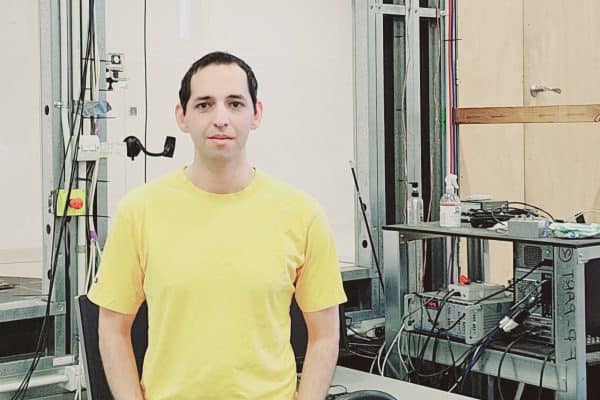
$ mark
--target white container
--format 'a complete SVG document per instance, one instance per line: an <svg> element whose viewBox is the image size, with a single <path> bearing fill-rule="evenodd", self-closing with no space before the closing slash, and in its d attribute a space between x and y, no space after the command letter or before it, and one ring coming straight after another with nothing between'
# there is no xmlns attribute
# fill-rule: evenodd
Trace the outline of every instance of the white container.
<svg viewBox="0 0 600 400"><path fill-rule="evenodd" d="M440 200L440 227L461 227L461 204L459 196L456 193L456 189L458 189L457 176L453 174L448 174L445 179L446 185L446 191L442 196Z"/></svg>
<svg viewBox="0 0 600 400"><path fill-rule="evenodd" d="M410 182L412 189L411 195L408 200L407 205L407 224L417 224L422 223L424 219L423 206L423 201L419 193L418 186L418 182Z"/></svg>

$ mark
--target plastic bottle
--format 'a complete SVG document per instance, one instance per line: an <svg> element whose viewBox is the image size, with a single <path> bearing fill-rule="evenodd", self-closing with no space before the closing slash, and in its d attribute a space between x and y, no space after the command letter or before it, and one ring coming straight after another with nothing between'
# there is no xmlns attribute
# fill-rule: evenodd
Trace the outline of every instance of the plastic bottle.
<svg viewBox="0 0 600 400"><path fill-rule="evenodd" d="M455 190L458 189L457 176L453 174L450 174L445 177L446 189L440 200L440 227L460 227L461 223L461 208L460 199Z"/></svg>
<svg viewBox="0 0 600 400"><path fill-rule="evenodd" d="M418 182L410 182L411 188L411 194L407 202L407 216L406 220L407 224L418 224L424 222L424 212L423 201L419 193ZM409 257L414 259L415 275L415 288L417 292L424 292L423 281L424 271L423 262L424 258L423 253L423 241L419 240L409 242L408 247L408 251Z"/></svg>
<svg viewBox="0 0 600 400"><path fill-rule="evenodd" d="M407 205L407 224L417 224L422 223L424 219L423 208L423 201L419 193L418 182L410 182L411 188L411 195L408 200Z"/></svg>

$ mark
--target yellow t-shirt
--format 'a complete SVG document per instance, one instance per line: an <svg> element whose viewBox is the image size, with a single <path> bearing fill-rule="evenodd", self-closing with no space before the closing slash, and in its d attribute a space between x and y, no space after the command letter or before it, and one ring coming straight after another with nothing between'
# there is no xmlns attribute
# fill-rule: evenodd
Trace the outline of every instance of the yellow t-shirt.
<svg viewBox="0 0 600 400"><path fill-rule="evenodd" d="M290 343L289 307L293 293L302 311L317 311L346 301L331 232L322 209L308 196L258 171L248 186L240 192L221 195L202 191L187 179L184 168L131 192L121 201L111 226L97 278L88 295L92 302L111 310L134 315L144 300L148 303L149 342L143 368L142 385L147 400L188 399L243 399L278 400L293 399L296 385L295 359Z"/></svg>

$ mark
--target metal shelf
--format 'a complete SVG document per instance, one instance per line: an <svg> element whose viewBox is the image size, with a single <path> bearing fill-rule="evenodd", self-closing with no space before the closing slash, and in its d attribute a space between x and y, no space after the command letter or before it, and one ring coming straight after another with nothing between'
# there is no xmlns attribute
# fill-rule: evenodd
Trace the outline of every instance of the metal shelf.
<svg viewBox="0 0 600 400"><path fill-rule="evenodd" d="M369 267L359 266L352 264L341 263L340 270L341 268L342 277L343 281L346 281L371 278L371 272Z"/></svg>
<svg viewBox="0 0 600 400"><path fill-rule="evenodd" d="M540 358L516 354L513 350L505 355L502 367L501 378L522 382L535 386L539 385L540 376L544 354L540 354ZM435 362L449 366L453 364L452 358L456 359L473 347L460 342L439 339L437 345L438 349L436 353ZM499 362L504 353L501 349L487 348L482 358L473 366L473 371L495 377L497 376ZM565 376L565 367L558 365L552 361L547 361L544 370L543 387L555 390L566 391L566 381L558 377ZM430 339L424 354L424 359L432 362L434 341ZM416 332L407 332L403 334L425 340L427 335ZM419 355L410 353L413 358Z"/></svg>
<svg viewBox="0 0 600 400"><path fill-rule="evenodd" d="M384 271L386 286L386 340L392 340L388 336L398 331L402 322L404 296L416 290L411 286L409 276L415 265L407 249L410 241L444 237L463 237L478 245L489 240L512 242L513 246L534 245L552 247L553 285L552 292L554 308L553 315L555 360L545 364L544 386L556 390L556 399L574 399L583 400L587 398L587 381L594 378L587 376L587 367L600 362L600 357L595 353L587 353L586 334L586 272L600 267L600 239L584 239L576 240L553 238L528 238L472 227L466 224L456 228L442 228L437 221L415 225L389 225L383 227L384 253ZM543 360L536 354L520 355L510 352L503 366L502 377L534 385L538 384ZM487 348L476 366L475 370L493 377L497 375L498 360L504 351ZM435 361L451 365L449 352L439 351ZM470 346L452 341L451 348L459 354ZM431 348L426 350L426 359L431 359ZM481 268L486 264L480 261L475 263Z"/></svg>
<svg viewBox="0 0 600 400"><path fill-rule="evenodd" d="M15 285L14 288L1 290L0 293L0 323L4 322L37 318L45 316L47 304L45 295L41 293L42 284L41 279L35 278L11 277L0 277L0 280ZM66 314L65 302L53 302L50 308L50 315L56 316Z"/></svg>
<svg viewBox="0 0 600 400"><path fill-rule="evenodd" d="M381 228L385 231L396 231L400 233L400 238L404 241L420 240L450 236L480 239L496 240L501 241L529 243L541 245L547 245L571 248L580 248L600 245L600 239L566 239L550 237L546 238L534 238L511 235L506 232L497 232L482 228L474 228L467 224L463 223L461 227L453 228L440 227L438 221L412 225L405 224L387 225Z"/></svg>

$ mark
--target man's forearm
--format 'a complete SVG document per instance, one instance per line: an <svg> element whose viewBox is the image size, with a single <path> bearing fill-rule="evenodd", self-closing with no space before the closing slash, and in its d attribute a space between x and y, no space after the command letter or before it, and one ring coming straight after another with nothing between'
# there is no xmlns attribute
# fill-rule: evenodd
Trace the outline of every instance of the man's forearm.
<svg viewBox="0 0 600 400"><path fill-rule="evenodd" d="M136 364L130 337L117 334L106 334L101 336L99 344L103 366L111 392L116 400L145 400L141 388Z"/></svg>
<svg viewBox="0 0 600 400"><path fill-rule="evenodd" d="M338 340L325 339L312 342L309 341L303 366L298 395L298 400L320 400L325 398L328 392L334 372L338 357L339 345Z"/></svg>

